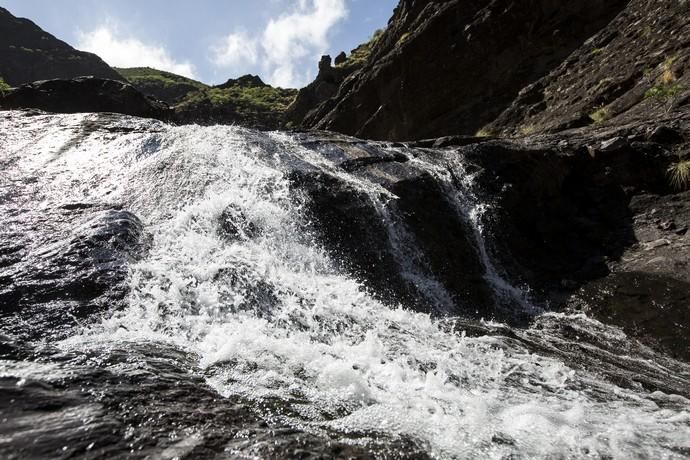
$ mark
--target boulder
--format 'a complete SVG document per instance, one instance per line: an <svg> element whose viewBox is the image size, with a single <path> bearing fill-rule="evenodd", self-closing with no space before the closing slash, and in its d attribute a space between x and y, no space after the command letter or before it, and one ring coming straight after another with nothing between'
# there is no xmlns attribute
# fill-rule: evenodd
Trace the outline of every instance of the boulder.
<svg viewBox="0 0 690 460"><path fill-rule="evenodd" d="M69 80L54 80L40 81L24 85L9 92L0 98L0 108L11 109L30 108L59 113L100 112L113 112L136 116L163 119L167 119L170 115L170 109L165 104L145 96L129 84L113 80L107 80L89 77L80 77Z"/></svg>

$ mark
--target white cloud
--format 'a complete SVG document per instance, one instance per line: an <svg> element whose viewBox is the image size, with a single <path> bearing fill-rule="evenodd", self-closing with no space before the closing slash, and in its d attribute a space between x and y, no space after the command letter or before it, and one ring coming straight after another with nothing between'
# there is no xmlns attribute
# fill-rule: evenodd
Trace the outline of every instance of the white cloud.
<svg viewBox="0 0 690 460"><path fill-rule="evenodd" d="M309 73L299 74L295 68L302 65L316 65L317 58L326 51L329 45L328 34L335 25L346 18L348 13L344 0L300 0L295 9L270 20L259 37L252 37L242 32L234 32L225 37L222 42L211 49L212 61L217 67L234 68L260 63L268 75L267 80L273 85L285 87L298 87L308 83Z"/></svg>
<svg viewBox="0 0 690 460"><path fill-rule="evenodd" d="M245 64L256 64L258 57L258 53L256 41L251 38L244 32L237 32L227 35L221 44L217 45L212 48L212 60L215 65L219 67L232 67Z"/></svg>
<svg viewBox="0 0 690 460"><path fill-rule="evenodd" d="M188 61L176 61L165 48L159 46L147 44L134 37L124 37L118 33L117 29L106 26L101 26L89 32L79 32L79 38L76 48L82 50L91 52L96 54L109 64L116 67L150 67L171 72L191 78L196 78L194 66Z"/></svg>

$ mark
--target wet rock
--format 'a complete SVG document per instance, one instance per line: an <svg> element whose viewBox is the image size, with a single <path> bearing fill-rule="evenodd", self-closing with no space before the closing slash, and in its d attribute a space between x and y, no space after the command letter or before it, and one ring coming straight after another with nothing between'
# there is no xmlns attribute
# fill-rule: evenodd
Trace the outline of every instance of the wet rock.
<svg viewBox="0 0 690 460"><path fill-rule="evenodd" d="M296 429L281 421L290 407L287 401L265 398L257 410L255 402L237 397L222 397L206 383L204 373L194 365L195 358L163 344L146 343L110 347L108 351L83 349L78 352L34 352L34 358L40 354L40 362L16 359L0 379L0 410L5 420L0 426L0 457L8 459L76 457L87 459L110 458L183 458L213 459L226 457L230 454L239 458L312 459L335 458L381 458L388 449L402 452L400 458L428 458L423 449L408 439L390 439L382 434L340 433L334 430L321 430L318 435ZM21 377L21 370L34 370L28 378ZM48 375L40 370L47 368L53 371Z"/></svg>
<svg viewBox="0 0 690 460"><path fill-rule="evenodd" d="M87 77L80 77L69 80L47 80L26 84L0 97L0 107L7 109L29 108L58 113L103 112L112 112L136 116L163 119L168 119L171 113L167 105L146 97L132 86L124 82Z"/></svg>
<svg viewBox="0 0 690 460"><path fill-rule="evenodd" d="M571 300L571 304L603 322L619 326L629 335L637 338L657 349L661 350L677 359L690 360L690 288L690 283L678 280L668 276L645 272L626 271L612 274L602 279L588 284ZM655 262L663 264L669 261L658 257Z"/></svg>
<svg viewBox="0 0 690 460"><path fill-rule="evenodd" d="M690 221L690 192L673 195L655 195L647 194L634 196L630 204L633 219L632 226L637 243L627 247L619 259L610 264L612 274L585 284L569 302L570 306L584 311L602 321L620 326L630 336L638 338L654 348L680 359L689 360L690 312L687 307L690 303L690 242L687 238L687 233L673 231L670 223Z"/></svg>
<svg viewBox="0 0 690 460"><path fill-rule="evenodd" d="M250 239L255 237L258 235L259 231L258 227L246 217L242 210L234 206L228 206L222 213L219 219L219 230L222 236L230 240L239 239Z"/></svg>
<svg viewBox="0 0 690 460"><path fill-rule="evenodd" d="M329 174L321 171L297 170L291 176L293 186L308 196L307 208L319 239L341 265L361 279L374 295L393 303L400 302L418 311L453 312L469 316L494 317L502 313L487 285L470 222L452 202L445 185L428 172L407 162L407 157L389 151L383 146L342 143L335 138L328 141L328 155L339 160L341 167L355 178L376 183L393 195L370 193L349 182L348 176ZM318 148L323 139L309 145Z"/></svg>
<svg viewBox="0 0 690 460"><path fill-rule="evenodd" d="M129 263L142 255L145 242L142 225L136 216L126 211L118 210L101 211L76 224L72 236L63 239L46 241L41 247L30 249L26 246L11 251L18 256L5 259L0 270L0 325L4 331L28 338L40 334L62 334L79 322L100 313L114 309L123 302L128 291L126 284Z"/></svg>
<svg viewBox="0 0 690 460"><path fill-rule="evenodd" d="M627 197L619 184L600 170L600 165L584 149L574 146L564 150L545 144L538 148L500 141L491 141L459 149L471 163L478 165L480 171L477 177L482 193L489 197L493 210L488 224L493 252L515 284L525 283L533 288L534 299L550 299L565 286L563 280L582 282L608 274L606 259L620 257L626 246L634 241Z"/></svg>
<svg viewBox="0 0 690 460"><path fill-rule="evenodd" d="M212 278L221 286L219 294L219 305L222 311L220 316L230 313L235 313L239 311L247 311L259 317L270 317L275 310L279 303L276 292L276 288L257 275L251 272L250 268L242 264L236 264L231 267L222 267Z"/></svg>

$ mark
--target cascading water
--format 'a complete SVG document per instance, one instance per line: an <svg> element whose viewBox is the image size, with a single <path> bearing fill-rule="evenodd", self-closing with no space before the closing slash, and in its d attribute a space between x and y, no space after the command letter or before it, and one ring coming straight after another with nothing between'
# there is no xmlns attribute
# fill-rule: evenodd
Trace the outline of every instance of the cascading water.
<svg viewBox="0 0 690 460"><path fill-rule="evenodd" d="M621 387L589 370L564 362L568 343L551 324L568 321L597 336L627 342L621 332L583 317L550 314L540 317L533 328L517 331L498 324L473 324L492 334L465 334L464 320L441 318L385 305L341 269L316 241L304 216L305 197L292 188L287 176L297 163L332 173L368 194L384 210L392 193L336 168L333 162L282 133L265 134L232 127L176 127L124 117L116 119L118 130L84 129L99 120L93 115L23 117L6 115L2 127L6 188L17 187L26 207L45 210L73 203L115 203L139 217L149 238L145 255L130 266L126 306L52 344L63 352L95 354L105 360L115 348L168 346L190 355L192 365L219 394L249 401L253 411L298 430L362 446L390 443L389 457L399 456L393 440L404 439L434 458L682 458L690 454L690 401L680 396ZM669 373L681 387L690 380L690 368L646 351L637 358L626 357L651 373ZM523 296L498 275L481 240L489 237L477 226L476 235L486 270L499 295ZM29 363L21 366L3 361L2 377L31 375L35 380L56 370ZM450 302L439 283L415 272L415 261L409 265L410 276L425 286L430 301ZM452 201L478 223L482 204L456 190ZM390 233L408 260L411 250L402 228ZM444 169L410 158L449 184L453 180ZM205 435L203 425L185 435L192 446ZM610 357L616 352L590 344L590 349ZM445 305L433 305L423 311L447 311ZM266 409L265 401L278 401L280 409ZM123 363L117 372L136 372ZM455 174L463 174L461 165L455 164Z"/></svg>

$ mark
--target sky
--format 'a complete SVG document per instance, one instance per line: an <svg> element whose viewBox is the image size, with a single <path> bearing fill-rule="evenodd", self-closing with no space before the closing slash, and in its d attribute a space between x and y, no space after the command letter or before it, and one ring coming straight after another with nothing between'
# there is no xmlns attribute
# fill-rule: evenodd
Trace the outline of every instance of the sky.
<svg viewBox="0 0 690 460"><path fill-rule="evenodd" d="M337 55L341 51L349 51L369 38L377 28L384 28L399 0L101 0L0 0L0 5L16 16L28 18L53 35L80 50L96 53L109 64L116 67L133 67L148 66L190 77L213 85L248 73L257 74L266 82L280 87L302 87L312 81L318 71L317 65L321 54Z"/></svg>

